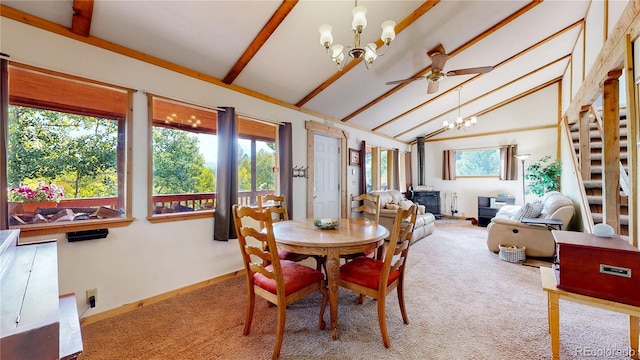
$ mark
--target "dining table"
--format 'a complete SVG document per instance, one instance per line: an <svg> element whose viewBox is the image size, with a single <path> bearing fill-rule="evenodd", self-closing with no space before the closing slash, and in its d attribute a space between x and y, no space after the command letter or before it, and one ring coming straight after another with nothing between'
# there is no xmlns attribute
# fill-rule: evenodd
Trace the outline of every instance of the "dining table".
<svg viewBox="0 0 640 360"><path fill-rule="evenodd" d="M329 229L317 227L313 218L282 221L273 223L274 236L279 248L295 253L322 256L326 258L325 267L329 298L331 335L334 340L338 339L338 299L340 256L345 255L359 253L378 248L390 234L387 228L372 221L363 218L357 219L344 218L339 220L339 225L334 228Z"/></svg>

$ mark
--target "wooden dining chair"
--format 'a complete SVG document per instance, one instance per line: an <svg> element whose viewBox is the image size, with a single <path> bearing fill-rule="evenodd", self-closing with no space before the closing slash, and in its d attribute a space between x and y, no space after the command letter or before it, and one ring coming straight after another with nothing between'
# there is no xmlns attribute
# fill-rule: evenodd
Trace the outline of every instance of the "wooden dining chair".
<svg viewBox="0 0 640 360"><path fill-rule="evenodd" d="M328 297L323 273L307 266L288 260L281 260L276 252L269 249L277 249L272 224L272 213L270 209L258 211L249 207L240 207L233 205L233 212L234 222L246 272L247 300L246 317L243 334L247 336L250 332L254 310L256 294L277 306L276 338L272 358L277 359L280 355L286 321L286 306L318 290L322 293L322 302L318 322L319 329L324 329L326 325L323 316ZM264 222L264 230L260 231L252 226L252 221ZM257 244L264 242L269 245L265 248Z"/></svg>
<svg viewBox="0 0 640 360"><path fill-rule="evenodd" d="M386 296L396 289L401 313L405 324L409 323L405 307L403 286L404 282L405 266L411 239L417 216L417 206L413 205L408 210L398 209L387 247L382 260L366 257L359 257L341 266L339 272L339 286L352 290L362 295L369 296L377 300L378 319L384 347L389 348L389 338L387 328L385 307L386 301Z"/></svg>
<svg viewBox="0 0 640 360"><path fill-rule="evenodd" d="M367 194L361 194L359 195L350 195L350 202L351 206L350 215L350 219L360 219L372 221L377 225L379 221L380 206L379 195ZM341 257L347 261L362 256L369 256L376 253L376 249L372 249L364 252L365 253L360 253L341 255Z"/></svg>
<svg viewBox="0 0 640 360"><path fill-rule="evenodd" d="M358 195L351 195L351 218L365 218L375 222L377 224L379 223L380 205L379 195L369 194L362 194Z"/></svg>
<svg viewBox="0 0 640 360"><path fill-rule="evenodd" d="M258 196L257 199L258 210L261 211L267 208L271 210L273 222L290 220L289 217L286 203L286 199L284 195L279 195L270 194L262 196ZM278 250L278 254L281 260L288 260L298 262L302 261L310 257L310 255L295 253L283 250ZM265 221L260 221L260 228L264 229L265 225ZM320 270L320 263L317 263L317 269ZM263 246L268 246L265 242Z"/></svg>

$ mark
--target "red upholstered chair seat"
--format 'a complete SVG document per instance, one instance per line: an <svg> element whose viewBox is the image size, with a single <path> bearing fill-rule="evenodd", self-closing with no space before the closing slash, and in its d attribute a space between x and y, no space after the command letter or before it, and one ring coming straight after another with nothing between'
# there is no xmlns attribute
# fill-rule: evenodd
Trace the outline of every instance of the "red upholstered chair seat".
<svg viewBox="0 0 640 360"><path fill-rule="evenodd" d="M285 286L285 295L288 295L314 283L321 281L324 277L323 273L309 267L287 260L281 260L280 263L282 268ZM254 284L276 295L276 280L270 279L259 273L254 273ZM273 265L268 265L265 270L273 271Z"/></svg>
<svg viewBox="0 0 640 360"><path fill-rule="evenodd" d="M340 279L372 289L378 289L381 274L383 270L384 262L368 257L358 257L340 267L340 271L339 275ZM396 270L390 272L388 282L389 285L400 276L400 272Z"/></svg>

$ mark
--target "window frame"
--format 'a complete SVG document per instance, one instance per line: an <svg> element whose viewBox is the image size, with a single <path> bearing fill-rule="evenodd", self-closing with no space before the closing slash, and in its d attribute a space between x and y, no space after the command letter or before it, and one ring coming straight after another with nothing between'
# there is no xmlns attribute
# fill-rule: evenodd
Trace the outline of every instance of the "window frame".
<svg viewBox="0 0 640 360"><path fill-rule="evenodd" d="M131 169L132 157L131 151L132 141L131 137L133 112L132 107L134 90L127 88L90 79L36 67L12 61L2 59L3 70L0 88L2 89L2 113L3 123L1 136L8 140L8 105L15 105L77 114L82 115L108 118L118 122L117 160L118 184L118 202L124 210L123 216L118 218L98 219L93 219L78 221L69 221L54 223L47 223L9 226L8 219L9 213L5 210L2 215L5 220L2 227L10 229L19 229L22 237L26 237L44 235L127 226L133 222L132 211L131 187L132 181ZM15 68L17 70L31 72L65 81L70 83L68 89L72 88L72 83L78 83L96 88L105 88L109 90L124 93L124 102L122 115L116 119L112 116L103 116L95 110L78 111L77 107L71 106L62 101L56 102L56 97L64 96L51 91L46 101L33 98L24 97L16 103L11 100L10 77L10 71ZM7 210L8 200L7 194L3 193L2 200L3 208ZM7 173L3 173L2 178L2 184L7 188ZM4 143L2 156L6 159L8 143ZM5 163L7 169L9 164Z"/></svg>
<svg viewBox="0 0 640 360"><path fill-rule="evenodd" d="M212 218L216 210L212 209L184 212L179 212L160 214L154 214L154 210L155 206L153 190L153 139L154 119L154 100L162 101L168 104L172 103L178 106L193 108L198 111L210 112L217 116L216 110L203 106L150 93L147 93L148 113L148 162L147 211L147 220L151 223L162 223L174 221L180 221L196 219ZM210 129L207 127L199 132L217 136L215 129ZM172 126L167 127L178 130L187 131L188 127Z"/></svg>

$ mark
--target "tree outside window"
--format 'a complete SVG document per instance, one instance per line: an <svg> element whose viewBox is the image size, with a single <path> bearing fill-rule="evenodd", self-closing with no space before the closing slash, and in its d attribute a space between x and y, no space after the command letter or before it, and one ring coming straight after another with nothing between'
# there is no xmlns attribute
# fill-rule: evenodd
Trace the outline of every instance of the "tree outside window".
<svg viewBox="0 0 640 360"><path fill-rule="evenodd" d="M8 186L13 187L24 185L35 186L38 182L53 183L64 188L65 198L116 197L118 193L117 170L117 147L118 127L116 121L53 111L16 106L9 106Z"/></svg>
<svg viewBox="0 0 640 360"><path fill-rule="evenodd" d="M470 150L456 150L456 177L473 176L488 176L495 177L499 176L500 168L500 152L498 148L494 148L490 149Z"/></svg>

